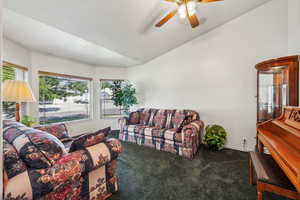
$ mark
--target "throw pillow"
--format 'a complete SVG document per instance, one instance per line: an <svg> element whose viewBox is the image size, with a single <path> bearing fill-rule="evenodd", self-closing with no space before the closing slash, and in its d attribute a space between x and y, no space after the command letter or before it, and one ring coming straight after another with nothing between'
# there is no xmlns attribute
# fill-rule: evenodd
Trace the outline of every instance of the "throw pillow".
<svg viewBox="0 0 300 200"><path fill-rule="evenodd" d="M66 153L66 149L60 140L54 136L46 132L24 126L12 125L5 128L3 135L4 139L14 146L19 156L24 163L29 167L38 169L50 167L52 165L58 160Z"/></svg>
<svg viewBox="0 0 300 200"><path fill-rule="evenodd" d="M129 123L130 125L139 124L140 119L140 115L139 112L133 112L131 113L130 114L129 119Z"/></svg>
<svg viewBox="0 0 300 200"><path fill-rule="evenodd" d="M111 130L111 128L110 127L91 133L85 134L79 137L74 139L70 147L69 152L73 152L77 150L83 149L86 147L88 147L105 141L107 136Z"/></svg>
<svg viewBox="0 0 300 200"><path fill-rule="evenodd" d="M37 127L35 128L46 132L47 132L53 135L59 139L59 140L63 141L67 141L71 140L71 138L68 132L65 124L55 124L53 125L45 125Z"/></svg>

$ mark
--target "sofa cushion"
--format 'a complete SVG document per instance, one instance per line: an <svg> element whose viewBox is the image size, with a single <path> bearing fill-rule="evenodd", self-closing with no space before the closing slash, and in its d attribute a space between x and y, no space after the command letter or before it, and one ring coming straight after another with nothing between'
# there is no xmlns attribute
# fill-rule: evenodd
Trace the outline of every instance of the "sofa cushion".
<svg viewBox="0 0 300 200"><path fill-rule="evenodd" d="M138 112L132 112L131 114L130 112L129 120L129 124L139 124L140 120L140 113Z"/></svg>
<svg viewBox="0 0 300 200"><path fill-rule="evenodd" d="M166 110L166 121L165 128L168 129L172 128L172 118L176 111L177 110Z"/></svg>
<svg viewBox="0 0 300 200"><path fill-rule="evenodd" d="M3 136L8 142L14 146L23 162L29 167L39 169L48 167L54 164L60 157L66 153L66 149L60 140L54 136L46 132L24 126L18 123L19 124L14 124L5 128L3 132Z"/></svg>
<svg viewBox="0 0 300 200"><path fill-rule="evenodd" d="M156 115L156 114L158 111L158 109L150 109L150 114L149 119L147 124L144 124L151 127L155 126L154 123L154 119Z"/></svg>
<svg viewBox="0 0 300 200"><path fill-rule="evenodd" d="M124 127L124 134L134 136L144 136L156 138L159 138L172 141L181 142L182 142L182 134L175 129L176 128L166 129L162 129L158 127L155 127L147 126L139 124L140 125L129 125Z"/></svg>
<svg viewBox="0 0 300 200"><path fill-rule="evenodd" d="M130 135L139 134L140 130L145 127L148 127L145 125L141 124L137 124L135 125L130 125L124 126L124 130L123 130L126 134Z"/></svg>
<svg viewBox="0 0 300 200"><path fill-rule="evenodd" d="M176 142L180 142L181 144L182 140L182 134L180 132L176 132L178 131L174 128L170 129L165 129L162 131L163 135L162 139L163 137L166 140L174 141Z"/></svg>
<svg viewBox="0 0 300 200"><path fill-rule="evenodd" d="M159 132L161 129L158 127L144 126L146 127L141 127L139 128L139 132L135 134L147 136L149 137L152 137L154 132Z"/></svg>
<svg viewBox="0 0 300 200"><path fill-rule="evenodd" d="M20 158L19 155L14 147L5 140L3 140L3 153L4 157L3 159L4 163L4 167L6 174L7 172L8 179L9 179L25 171L26 171L27 168L25 164Z"/></svg>
<svg viewBox="0 0 300 200"><path fill-rule="evenodd" d="M154 138L159 138L165 140L180 142L182 142L182 136L180 132L177 132L177 129L174 128L170 129L161 129L158 127L153 127L142 125L128 125L130 126L126 126L126 131L124 131L124 134L127 135L139 137L140 136L151 138L156 139Z"/></svg>
<svg viewBox="0 0 300 200"><path fill-rule="evenodd" d="M24 132L19 129L23 128L27 128L25 126L19 123L15 124L11 124L7 126L3 129L3 137L6 141L14 146L17 151L18 154L21 159L28 167L39 168L45 168L51 166L51 164L42 153L29 139L24 133Z"/></svg>
<svg viewBox="0 0 300 200"><path fill-rule="evenodd" d="M140 112L140 124L144 125L148 125L149 119L150 118L150 114L151 110L149 109L142 109L138 112Z"/></svg>
<svg viewBox="0 0 300 200"><path fill-rule="evenodd" d="M16 149L19 155L22 160L28 167L37 169L50 167L51 165L50 161L49 161L43 153L30 141L29 137L24 134L22 134L16 138L12 143Z"/></svg>
<svg viewBox="0 0 300 200"><path fill-rule="evenodd" d="M182 124L184 120L186 115L185 116L184 110L176 110L173 116L171 121L172 123L172 128L176 128L176 129L180 128L180 127Z"/></svg>
<svg viewBox="0 0 300 200"><path fill-rule="evenodd" d="M37 129L44 131L53 135L62 141L70 141L71 138L68 132L65 124L55 124L53 125L46 125L35 127Z"/></svg>
<svg viewBox="0 0 300 200"><path fill-rule="evenodd" d="M92 146L99 143L103 142L107 139L106 138L111 130L110 126L106 128L92 133L85 134L73 140L69 150L69 152L72 152L80 149L84 149L86 147Z"/></svg>
<svg viewBox="0 0 300 200"><path fill-rule="evenodd" d="M32 133L28 134L28 136L33 144L42 152L51 163L52 165L55 164L56 161L60 159L62 155L66 154L67 152L63 144L59 139L52 135L46 132L40 131L35 129L31 129Z"/></svg>
<svg viewBox="0 0 300 200"><path fill-rule="evenodd" d="M161 109L157 111L153 120L153 124L155 127L164 128L165 128L166 124L167 117L167 113L166 110Z"/></svg>
<svg viewBox="0 0 300 200"><path fill-rule="evenodd" d="M165 140L171 141L182 142L182 138L181 133L177 132L177 129L174 128L170 129L161 129L157 127L145 127L140 129L140 134L138 135L143 135L149 137L155 138L159 138Z"/></svg>

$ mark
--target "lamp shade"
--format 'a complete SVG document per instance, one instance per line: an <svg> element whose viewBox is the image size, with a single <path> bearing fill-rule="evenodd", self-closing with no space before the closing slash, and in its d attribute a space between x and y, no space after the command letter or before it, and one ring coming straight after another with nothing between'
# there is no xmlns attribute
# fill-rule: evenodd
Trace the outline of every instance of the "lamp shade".
<svg viewBox="0 0 300 200"><path fill-rule="evenodd" d="M3 89L3 101L20 102L35 102L36 100L28 83L24 81L16 80L7 80L4 82Z"/></svg>

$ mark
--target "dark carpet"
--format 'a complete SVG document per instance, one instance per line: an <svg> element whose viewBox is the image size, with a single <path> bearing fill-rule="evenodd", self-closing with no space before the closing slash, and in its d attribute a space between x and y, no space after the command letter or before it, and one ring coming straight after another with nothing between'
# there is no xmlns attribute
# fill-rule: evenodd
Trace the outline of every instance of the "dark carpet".
<svg viewBox="0 0 300 200"><path fill-rule="evenodd" d="M126 142L122 142L124 151L118 159L118 173L121 180L120 187L120 191L112 196L110 200L207 200L256 200L256 187L250 185L248 179L248 153L226 149L220 152L212 152L207 150L202 146L195 158L191 160L168 153ZM288 200L273 194L265 193L264 200ZM113 132L113 137L117 136L117 132Z"/></svg>

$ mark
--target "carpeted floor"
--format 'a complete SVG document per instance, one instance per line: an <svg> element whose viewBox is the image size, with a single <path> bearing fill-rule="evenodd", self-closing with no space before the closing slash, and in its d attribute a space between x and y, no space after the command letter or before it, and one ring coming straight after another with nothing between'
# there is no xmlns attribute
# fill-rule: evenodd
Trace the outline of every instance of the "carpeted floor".
<svg viewBox="0 0 300 200"><path fill-rule="evenodd" d="M113 195L109 200L190 200L256 200L256 191L255 186L249 185L248 178L248 154L243 152L231 150L224 150L221 152L211 152L202 147L199 151L195 159L191 160L174 155L170 153L158 151L151 148L140 146L130 143L123 142L124 151L118 160L118 171L121 181L121 188L119 193ZM264 194L265 200L287 200L272 194ZM113 137L116 137L117 133L113 133Z"/></svg>

